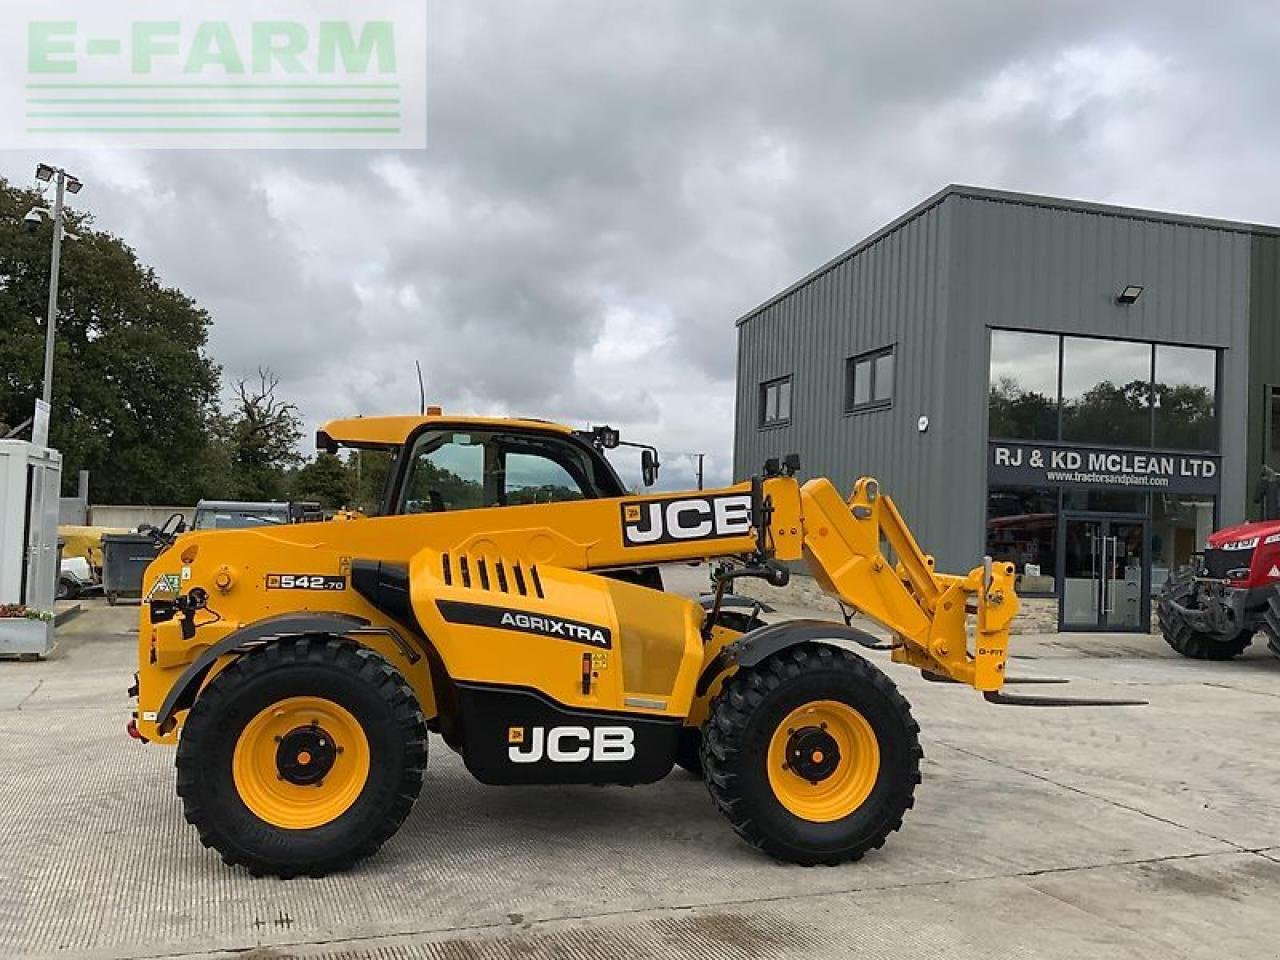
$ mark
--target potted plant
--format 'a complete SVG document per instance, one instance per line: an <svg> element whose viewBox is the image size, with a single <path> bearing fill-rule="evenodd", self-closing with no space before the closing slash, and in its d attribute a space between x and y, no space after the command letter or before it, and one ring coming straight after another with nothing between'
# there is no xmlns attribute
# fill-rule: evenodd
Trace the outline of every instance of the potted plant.
<svg viewBox="0 0 1280 960"><path fill-rule="evenodd" d="M54 617L53 612L29 607L23 604L0 604L0 656L41 654L50 648Z"/></svg>

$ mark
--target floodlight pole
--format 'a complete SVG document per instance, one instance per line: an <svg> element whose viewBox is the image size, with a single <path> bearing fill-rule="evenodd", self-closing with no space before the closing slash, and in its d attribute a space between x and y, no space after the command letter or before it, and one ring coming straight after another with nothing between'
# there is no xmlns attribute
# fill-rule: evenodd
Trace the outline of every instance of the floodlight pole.
<svg viewBox="0 0 1280 960"><path fill-rule="evenodd" d="M56 195L53 220L53 239L45 346L42 397L44 403L51 408L54 346L57 312L61 249L63 237L64 196L67 176L65 170L56 168Z"/></svg>

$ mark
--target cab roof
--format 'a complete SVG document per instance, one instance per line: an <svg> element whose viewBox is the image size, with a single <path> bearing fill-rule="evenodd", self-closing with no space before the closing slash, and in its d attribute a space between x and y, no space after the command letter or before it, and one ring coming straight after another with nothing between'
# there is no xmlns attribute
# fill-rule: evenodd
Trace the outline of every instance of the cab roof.
<svg viewBox="0 0 1280 960"><path fill-rule="evenodd" d="M521 428L559 434L572 434L571 428L560 424L535 419L446 415L442 413L431 413L426 415L401 415L345 418L326 422L317 433L316 440L318 449L327 450L340 446L351 447L383 448L403 445L418 427L431 424L483 428Z"/></svg>

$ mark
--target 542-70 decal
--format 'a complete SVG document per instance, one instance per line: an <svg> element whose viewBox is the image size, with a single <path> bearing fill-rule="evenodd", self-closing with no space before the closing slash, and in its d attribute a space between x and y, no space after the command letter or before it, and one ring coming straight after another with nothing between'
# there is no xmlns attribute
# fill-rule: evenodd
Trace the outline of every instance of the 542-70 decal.
<svg viewBox="0 0 1280 960"><path fill-rule="evenodd" d="M266 590L295 590L340 591L345 590L347 586L347 577L338 575L304 574L273 574L266 574Z"/></svg>

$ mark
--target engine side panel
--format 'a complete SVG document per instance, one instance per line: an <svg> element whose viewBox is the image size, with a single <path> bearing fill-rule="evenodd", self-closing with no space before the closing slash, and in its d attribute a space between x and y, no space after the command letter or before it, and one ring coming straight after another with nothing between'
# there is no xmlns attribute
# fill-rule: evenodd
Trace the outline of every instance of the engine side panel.
<svg viewBox="0 0 1280 960"><path fill-rule="evenodd" d="M691 600L604 577L494 554L443 552L424 548L409 564L413 611L453 682L534 689L559 705L570 708L684 717L688 710L703 654L700 633L702 609Z"/></svg>

